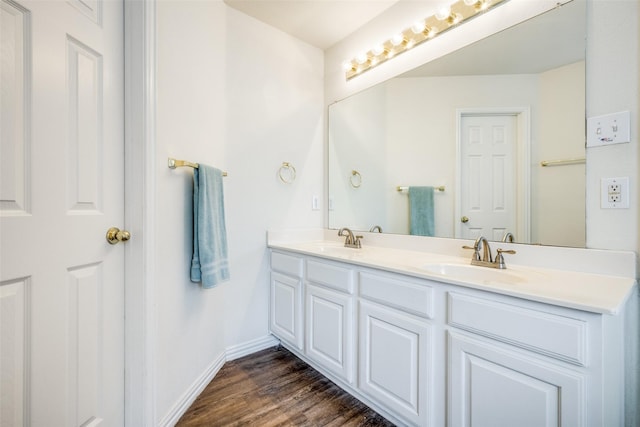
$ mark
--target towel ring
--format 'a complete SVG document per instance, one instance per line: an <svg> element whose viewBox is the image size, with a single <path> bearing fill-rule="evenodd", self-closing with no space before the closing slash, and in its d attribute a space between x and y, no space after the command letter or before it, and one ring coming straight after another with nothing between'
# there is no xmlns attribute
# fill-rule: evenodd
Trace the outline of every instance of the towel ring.
<svg viewBox="0 0 640 427"><path fill-rule="evenodd" d="M362 182L362 178L361 174L357 171L356 170L352 170L351 172L351 176L349 177L350 185L354 188L358 188L361 186Z"/></svg>
<svg viewBox="0 0 640 427"><path fill-rule="evenodd" d="M278 173L279 178L283 183L287 184L291 184L296 178L296 170L294 166L288 162L283 162L281 167L279 168Z"/></svg>

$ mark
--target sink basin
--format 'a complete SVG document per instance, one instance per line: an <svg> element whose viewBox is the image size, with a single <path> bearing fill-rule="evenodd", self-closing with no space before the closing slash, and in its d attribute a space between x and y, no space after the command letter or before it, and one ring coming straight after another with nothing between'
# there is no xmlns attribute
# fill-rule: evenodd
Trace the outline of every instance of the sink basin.
<svg viewBox="0 0 640 427"><path fill-rule="evenodd" d="M487 283L496 283L513 284L524 283L528 281L526 277L517 273L513 273L508 270L493 269L487 267L457 264L428 264L421 267L425 270L430 273L446 277L452 279L457 279L465 281L471 281Z"/></svg>

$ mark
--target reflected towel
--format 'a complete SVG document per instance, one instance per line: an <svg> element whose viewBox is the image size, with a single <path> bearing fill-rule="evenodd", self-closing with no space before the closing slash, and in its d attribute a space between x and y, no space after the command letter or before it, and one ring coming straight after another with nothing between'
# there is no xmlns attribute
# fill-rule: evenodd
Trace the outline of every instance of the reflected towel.
<svg viewBox="0 0 640 427"><path fill-rule="evenodd" d="M410 234L422 236L434 236L435 232L434 215L434 187L409 187L410 215Z"/></svg>
<svg viewBox="0 0 640 427"><path fill-rule="evenodd" d="M193 252L190 279L194 282L202 282L202 288L211 288L229 279L228 253L224 206L222 171L212 167L200 164L194 171L193 216Z"/></svg>

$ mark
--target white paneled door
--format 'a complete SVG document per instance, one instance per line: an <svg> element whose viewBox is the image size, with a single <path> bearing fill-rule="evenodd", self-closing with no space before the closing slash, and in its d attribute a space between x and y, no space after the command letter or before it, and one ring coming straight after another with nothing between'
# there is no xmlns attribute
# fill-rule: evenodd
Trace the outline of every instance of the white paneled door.
<svg viewBox="0 0 640 427"><path fill-rule="evenodd" d="M472 115L462 117L460 144L460 210L461 214L458 238L474 239L481 235L491 240L500 241L506 232L516 233L517 222L516 217L516 160L517 120L516 115Z"/></svg>
<svg viewBox="0 0 640 427"><path fill-rule="evenodd" d="M123 426L124 419L124 247L108 244L105 238L108 227L123 227L124 194L123 81L123 6L121 1L83 0L1 0L1 57L0 224L0 369L1 379L0 422L1 426Z"/></svg>

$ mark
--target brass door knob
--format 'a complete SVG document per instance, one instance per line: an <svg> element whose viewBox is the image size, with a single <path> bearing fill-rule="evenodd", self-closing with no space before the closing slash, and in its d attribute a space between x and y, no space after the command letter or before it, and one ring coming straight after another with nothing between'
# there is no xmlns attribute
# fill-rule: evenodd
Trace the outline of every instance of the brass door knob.
<svg viewBox="0 0 640 427"><path fill-rule="evenodd" d="M125 230L121 230L116 227L112 227L108 229L106 235L106 239L110 245L114 245L120 242L125 242L129 240L131 236L129 232Z"/></svg>
<svg viewBox="0 0 640 427"><path fill-rule="evenodd" d="M467 223L469 220L470 219L466 216L462 216L460 220L461 220L462 223Z"/></svg>

